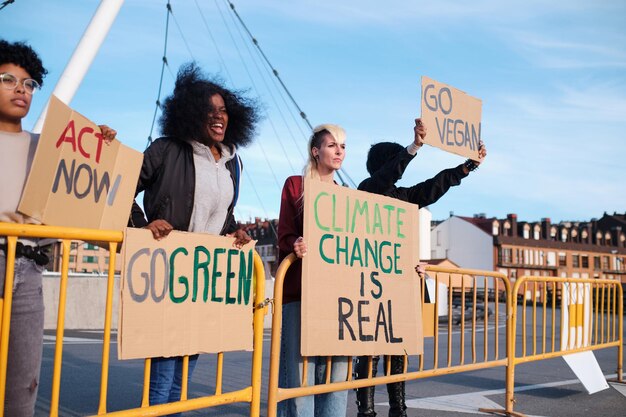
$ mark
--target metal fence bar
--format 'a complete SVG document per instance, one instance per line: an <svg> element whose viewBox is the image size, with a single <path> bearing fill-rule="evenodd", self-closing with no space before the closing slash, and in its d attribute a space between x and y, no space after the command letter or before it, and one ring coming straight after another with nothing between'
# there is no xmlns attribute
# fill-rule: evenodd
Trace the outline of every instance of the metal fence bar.
<svg viewBox="0 0 626 417"><path fill-rule="evenodd" d="M70 240L78 240L100 242L109 242L110 253L105 312L99 401L97 411L98 415L117 416L153 416L200 409L238 402L250 402L250 417L258 417L260 413L263 330L263 322L268 308L264 298L265 284L264 265L258 253L254 252L254 266L255 288L253 322L253 345L251 375L251 385L236 391L221 394L221 386L216 395L187 399L188 356L184 360L183 383L180 401L156 406L149 406L149 384L151 359L146 359L144 363L144 374L141 406L137 408L107 413L107 388L109 373L111 327L114 290L114 269L117 246L123 239L123 232L113 231L4 223L0 223L0 236L7 236L5 288L13 287L16 242L18 237L41 238L53 238L62 240L62 255L60 287L51 395L50 416L58 416L63 352L63 340L67 299L70 244ZM12 301L12 291L5 292L4 299L0 299L0 307L2 315L0 322L0 417L4 416L4 406L6 383L6 375ZM223 370L218 372L221 381Z"/></svg>
<svg viewBox="0 0 626 417"><path fill-rule="evenodd" d="M274 293L275 299L275 313L273 318L268 393L268 417L276 417L278 403L293 398L397 382L414 380L437 376L507 365L507 358L499 359L491 359L488 352L497 350L492 345L498 339L489 335L483 336L483 340L491 346L483 350L483 357L480 361L476 351L477 335L479 331L498 333L498 325L490 331L490 325L496 321L490 322L489 301L489 288L484 288L484 298L484 313L478 315L478 293L476 275L481 276L485 286L489 287L489 277L493 277L493 282L501 281L505 291L508 312L510 285L507 277L501 273L428 266L426 272L434 275L435 285L435 311L439 312L439 283L445 282L449 285L447 324L439 330L439 314L435 314L435 325L432 369L424 369L426 363L431 364L430 360L425 360L426 353L420 355L416 371L409 371L408 355L404 355L403 373L390 375L390 356L385 356L384 376L373 377L372 357L368 355L367 378L354 380L349 377L344 381L331 383L327 376L326 383L311 386L307 386L305 376L299 387L289 388L278 387L278 372L280 361L280 344L282 320L282 301L284 278L286 271L296 259L292 253L279 266L276 276ZM462 329L461 335L453 336L453 283L454 275L461 279L461 322L458 327ZM471 326L465 325L466 311L465 298L466 294L466 276L470 276L472 282L471 295L472 299ZM463 334L466 330L471 331L472 364L466 364L463 354L457 355L455 349L464 350L469 347L465 343L467 339ZM439 359L440 339L446 343L445 366L440 366ZM486 320L483 326L477 326L477 319ZM507 323L505 332L510 332ZM493 302L498 303L498 295ZM459 364L453 362L458 359Z"/></svg>
<svg viewBox="0 0 626 417"><path fill-rule="evenodd" d="M516 365L529 362L554 358L574 353L614 347L618 348L617 373L617 381L624 383L622 372L623 348L623 296L620 283L614 280L552 277L523 276L517 279L511 292L512 299L516 298L520 288L524 288L522 306L522 350L521 355L517 355L515 345L518 329L518 313L519 308L516 302L511 302L510 324L507 343L508 357L506 384L506 404L504 410L482 410L480 411L509 416L523 416L523 414L512 411L515 403L514 394L514 378ZM526 330L526 302L528 284L532 285L535 293L537 285L547 285L551 282L555 290L558 284L562 289L565 283L569 284L567 289L570 302L577 301L580 295L586 300L586 284L590 288L588 300L583 302L582 309L582 321L579 330L580 307L573 308L568 320L565 319L565 310L569 309L568 305L562 305L559 327L567 332L567 344L561 339L562 348L558 350L553 349L557 333L555 320L557 290L552 292L552 352L547 352L527 354L526 346L528 342ZM592 334L588 326L594 323L593 313L589 315L588 321L585 315L585 304L596 300L596 309L600 304L600 314L604 315L604 300L606 295L605 287L610 291L609 298L616 294L616 303L606 304L606 316L619 317L617 325L620 333L604 334L603 327L600 332L600 338L592 338ZM577 319L573 336L565 324ZM536 323L533 321L533 331L532 336L534 345ZM584 346L585 335L588 335L588 345ZM588 306L590 313L594 311L593 306ZM537 307L533 303L533 316ZM598 295L601 291L602 295L598 301ZM572 336L574 342L572 347L571 342ZM565 295L561 290L561 297ZM600 322L605 323L603 318ZM598 318L596 313L596 324Z"/></svg>

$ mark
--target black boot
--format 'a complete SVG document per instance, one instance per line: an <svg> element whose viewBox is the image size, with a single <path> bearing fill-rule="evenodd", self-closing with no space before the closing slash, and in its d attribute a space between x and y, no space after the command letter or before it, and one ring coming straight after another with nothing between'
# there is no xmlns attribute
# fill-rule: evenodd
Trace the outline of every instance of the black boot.
<svg viewBox="0 0 626 417"><path fill-rule="evenodd" d="M407 409L405 401L405 382L398 382L396 383L387 384L387 388L389 399L390 410L389 411L389 417L407 417L406 410ZM394 375L403 373L404 363L404 356L391 356L391 374Z"/></svg>
<svg viewBox="0 0 626 417"><path fill-rule="evenodd" d="M374 407L375 386L366 387L357 389L356 393L358 412L357 417L375 417L376 413ZM362 379L367 378L368 370L368 356L362 356L357 358L355 369L355 379ZM374 356L372 362L372 377L375 377L378 363L378 356Z"/></svg>

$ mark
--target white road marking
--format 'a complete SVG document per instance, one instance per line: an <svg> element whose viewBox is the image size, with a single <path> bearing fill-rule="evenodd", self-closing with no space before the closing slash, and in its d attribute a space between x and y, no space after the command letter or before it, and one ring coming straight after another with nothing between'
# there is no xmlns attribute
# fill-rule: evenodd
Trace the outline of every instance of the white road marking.
<svg viewBox="0 0 626 417"><path fill-rule="evenodd" d="M498 389L469 393L406 400L406 404L408 408L413 408L444 411L471 413L479 415L488 415L477 410L481 408L500 409L504 407L485 397L495 395L501 395L506 393L506 389ZM567 385L580 384L579 379L572 379L570 380L532 385L515 388L515 392L525 391L553 387ZM626 396L626 385L612 384L620 393ZM616 374L611 375L605 375L606 378L615 378ZM378 403L378 405L383 405L388 406L388 403ZM540 416L528 416L531 417L542 417Z"/></svg>

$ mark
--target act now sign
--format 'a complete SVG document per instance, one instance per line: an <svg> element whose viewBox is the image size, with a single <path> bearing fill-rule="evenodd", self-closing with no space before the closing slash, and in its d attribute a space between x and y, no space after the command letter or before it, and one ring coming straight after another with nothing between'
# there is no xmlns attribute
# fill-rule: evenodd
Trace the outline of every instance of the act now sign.
<svg viewBox="0 0 626 417"><path fill-rule="evenodd" d="M107 144L104 140L99 127L52 96L31 169L18 210L48 225L116 230L123 230L127 223L143 159L143 154L122 144L117 140Z"/></svg>

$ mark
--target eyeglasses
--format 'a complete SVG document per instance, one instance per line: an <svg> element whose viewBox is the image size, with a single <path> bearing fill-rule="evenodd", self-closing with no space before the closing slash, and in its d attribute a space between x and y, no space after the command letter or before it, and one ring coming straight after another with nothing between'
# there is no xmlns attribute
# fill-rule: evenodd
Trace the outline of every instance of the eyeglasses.
<svg viewBox="0 0 626 417"><path fill-rule="evenodd" d="M3 88L8 90L12 90L16 88L20 82L24 88L25 92L31 95L35 93L40 87L39 83L33 79L27 78L20 80L12 74L8 73L0 73L0 82Z"/></svg>

